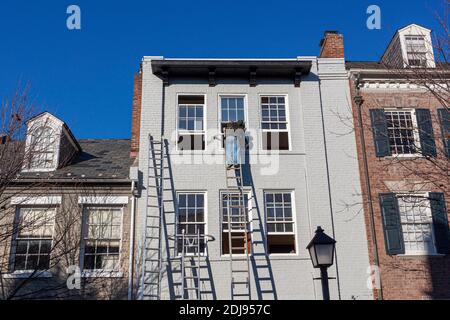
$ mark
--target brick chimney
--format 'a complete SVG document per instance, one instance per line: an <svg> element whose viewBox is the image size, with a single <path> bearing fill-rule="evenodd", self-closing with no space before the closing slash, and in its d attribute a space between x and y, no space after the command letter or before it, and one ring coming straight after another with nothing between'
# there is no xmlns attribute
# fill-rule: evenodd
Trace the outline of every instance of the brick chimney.
<svg viewBox="0 0 450 320"><path fill-rule="evenodd" d="M343 35L338 33L338 31L325 31L324 36L320 43L320 58L344 58L344 44Z"/></svg>
<svg viewBox="0 0 450 320"><path fill-rule="evenodd" d="M142 97L142 73L139 72L134 75L134 87L132 109L132 118L131 139L130 158L136 158L139 152L140 132L141 107Z"/></svg>

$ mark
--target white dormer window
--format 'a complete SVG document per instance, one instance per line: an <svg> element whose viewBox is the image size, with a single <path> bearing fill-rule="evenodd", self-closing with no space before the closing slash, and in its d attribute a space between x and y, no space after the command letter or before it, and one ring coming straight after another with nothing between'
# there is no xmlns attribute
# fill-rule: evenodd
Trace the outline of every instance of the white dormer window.
<svg viewBox="0 0 450 320"><path fill-rule="evenodd" d="M431 34L431 30L416 24L411 24L397 31L387 48L381 60L382 63L390 67L397 68L404 68L411 67L416 68L421 67L432 68L436 68L432 39Z"/></svg>
<svg viewBox="0 0 450 320"><path fill-rule="evenodd" d="M405 36L405 40L407 55L408 66L423 67L427 67L427 49L425 40L425 36L409 35Z"/></svg>
<svg viewBox="0 0 450 320"><path fill-rule="evenodd" d="M38 128L31 133L29 149L29 169L36 170L41 169L48 170L55 169L56 165L56 144L55 133L53 129L47 126L43 126Z"/></svg>
<svg viewBox="0 0 450 320"><path fill-rule="evenodd" d="M26 143L24 152L24 162L22 168L22 172L47 172L54 171L63 166L68 164L75 155L81 152L81 148L65 123L48 112L44 112L27 121Z"/></svg>

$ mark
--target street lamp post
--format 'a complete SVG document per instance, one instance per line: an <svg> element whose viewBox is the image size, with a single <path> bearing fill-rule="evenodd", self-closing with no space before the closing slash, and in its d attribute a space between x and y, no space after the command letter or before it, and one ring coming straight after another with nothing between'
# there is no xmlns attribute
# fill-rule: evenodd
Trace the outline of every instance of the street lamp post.
<svg viewBox="0 0 450 320"><path fill-rule="evenodd" d="M323 296L323 300L330 300L330 296L329 289L327 268L333 265L335 248L336 241L332 238L325 234L323 229L319 225L316 230L315 235L308 245L306 249L308 249L311 259L314 268L320 268L321 274L321 280Z"/></svg>

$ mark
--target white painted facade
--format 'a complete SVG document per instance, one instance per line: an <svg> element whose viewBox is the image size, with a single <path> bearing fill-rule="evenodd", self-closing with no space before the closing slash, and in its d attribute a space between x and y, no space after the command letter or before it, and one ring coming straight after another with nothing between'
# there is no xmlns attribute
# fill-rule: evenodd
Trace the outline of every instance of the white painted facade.
<svg viewBox="0 0 450 320"><path fill-rule="evenodd" d="M151 61L163 57L144 57L142 64L142 102L140 132L139 170L141 174L141 195L137 202L136 230L138 269L141 276L143 269L142 262L145 225L150 221L145 217L151 212L158 214L156 208L147 209L147 204L151 202L156 190L149 184L149 134L159 139L162 131L169 144L171 167L175 191L204 192L206 205L206 233L214 237L215 241L208 242L205 272L202 276L202 299L230 299L230 272L228 257L221 254L220 192L226 189L225 169L223 151L216 136L219 128L219 95L245 95L248 133L256 143L250 151L250 167L253 184L247 189L251 193L252 239L251 278L252 299L321 299L321 287L318 270L313 268L306 246L313 236L317 226L322 226L326 233L337 240L336 258L334 266L329 269L331 299L372 299L372 292L367 286L369 260L363 212L355 138L344 119L352 120L348 78L345 68L344 59L327 59L312 57L297 57L298 60L311 61L312 67L309 75L302 76L300 87L295 87L292 80L260 79L255 87L250 87L248 81L218 78L216 86L208 86L208 79L171 79L168 86L163 86L163 81L152 73ZM296 241L296 253L267 255L265 251L265 222L264 191L292 191ZM176 149L177 111L177 94L197 94L205 96L206 150L194 151L188 157ZM287 101L290 150L269 153L261 149L261 115L259 97L264 94L283 95ZM174 216L167 213L163 235L163 272L161 292L161 299L173 299L177 293L176 272L177 267L168 237L173 233ZM140 298L145 289L140 287ZM274 281L266 281L269 276Z"/></svg>

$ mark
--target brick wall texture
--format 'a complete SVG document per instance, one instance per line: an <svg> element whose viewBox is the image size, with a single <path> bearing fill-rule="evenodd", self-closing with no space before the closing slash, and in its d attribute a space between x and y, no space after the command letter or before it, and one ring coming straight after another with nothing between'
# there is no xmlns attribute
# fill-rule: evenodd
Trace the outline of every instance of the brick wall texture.
<svg viewBox="0 0 450 320"><path fill-rule="evenodd" d="M321 46L320 55L321 58L344 58L344 42L343 35L337 33L331 32L325 32L324 38L321 42Z"/></svg>
<svg viewBox="0 0 450 320"><path fill-rule="evenodd" d="M358 149L361 181L364 198L365 216L370 258L371 264L374 264L374 237L378 248L380 265L382 292L383 299L450 299L450 255L420 256L394 255L390 256L386 252L379 199L379 193L405 191L418 189L429 192L444 192L446 201L447 213L450 206L450 196L449 187L444 176L448 170L448 160L444 156L437 110L440 106L439 102L426 92L409 89L369 89L362 88L361 93L364 100L362 107L363 128L366 142L370 183L372 192L374 213L374 222L375 234L371 234L370 225L369 208L367 200L367 190L365 186L364 165L363 161L359 125L355 130ZM437 148L438 157L432 160L437 165L433 165L431 161L424 158L409 158L400 160L391 157L381 158L376 157L369 113L370 108L401 107L430 109L433 120L433 127ZM357 106L353 102L353 112L356 124L358 120ZM353 97L355 95L354 84L350 82ZM379 291L374 289L374 298L378 295Z"/></svg>

